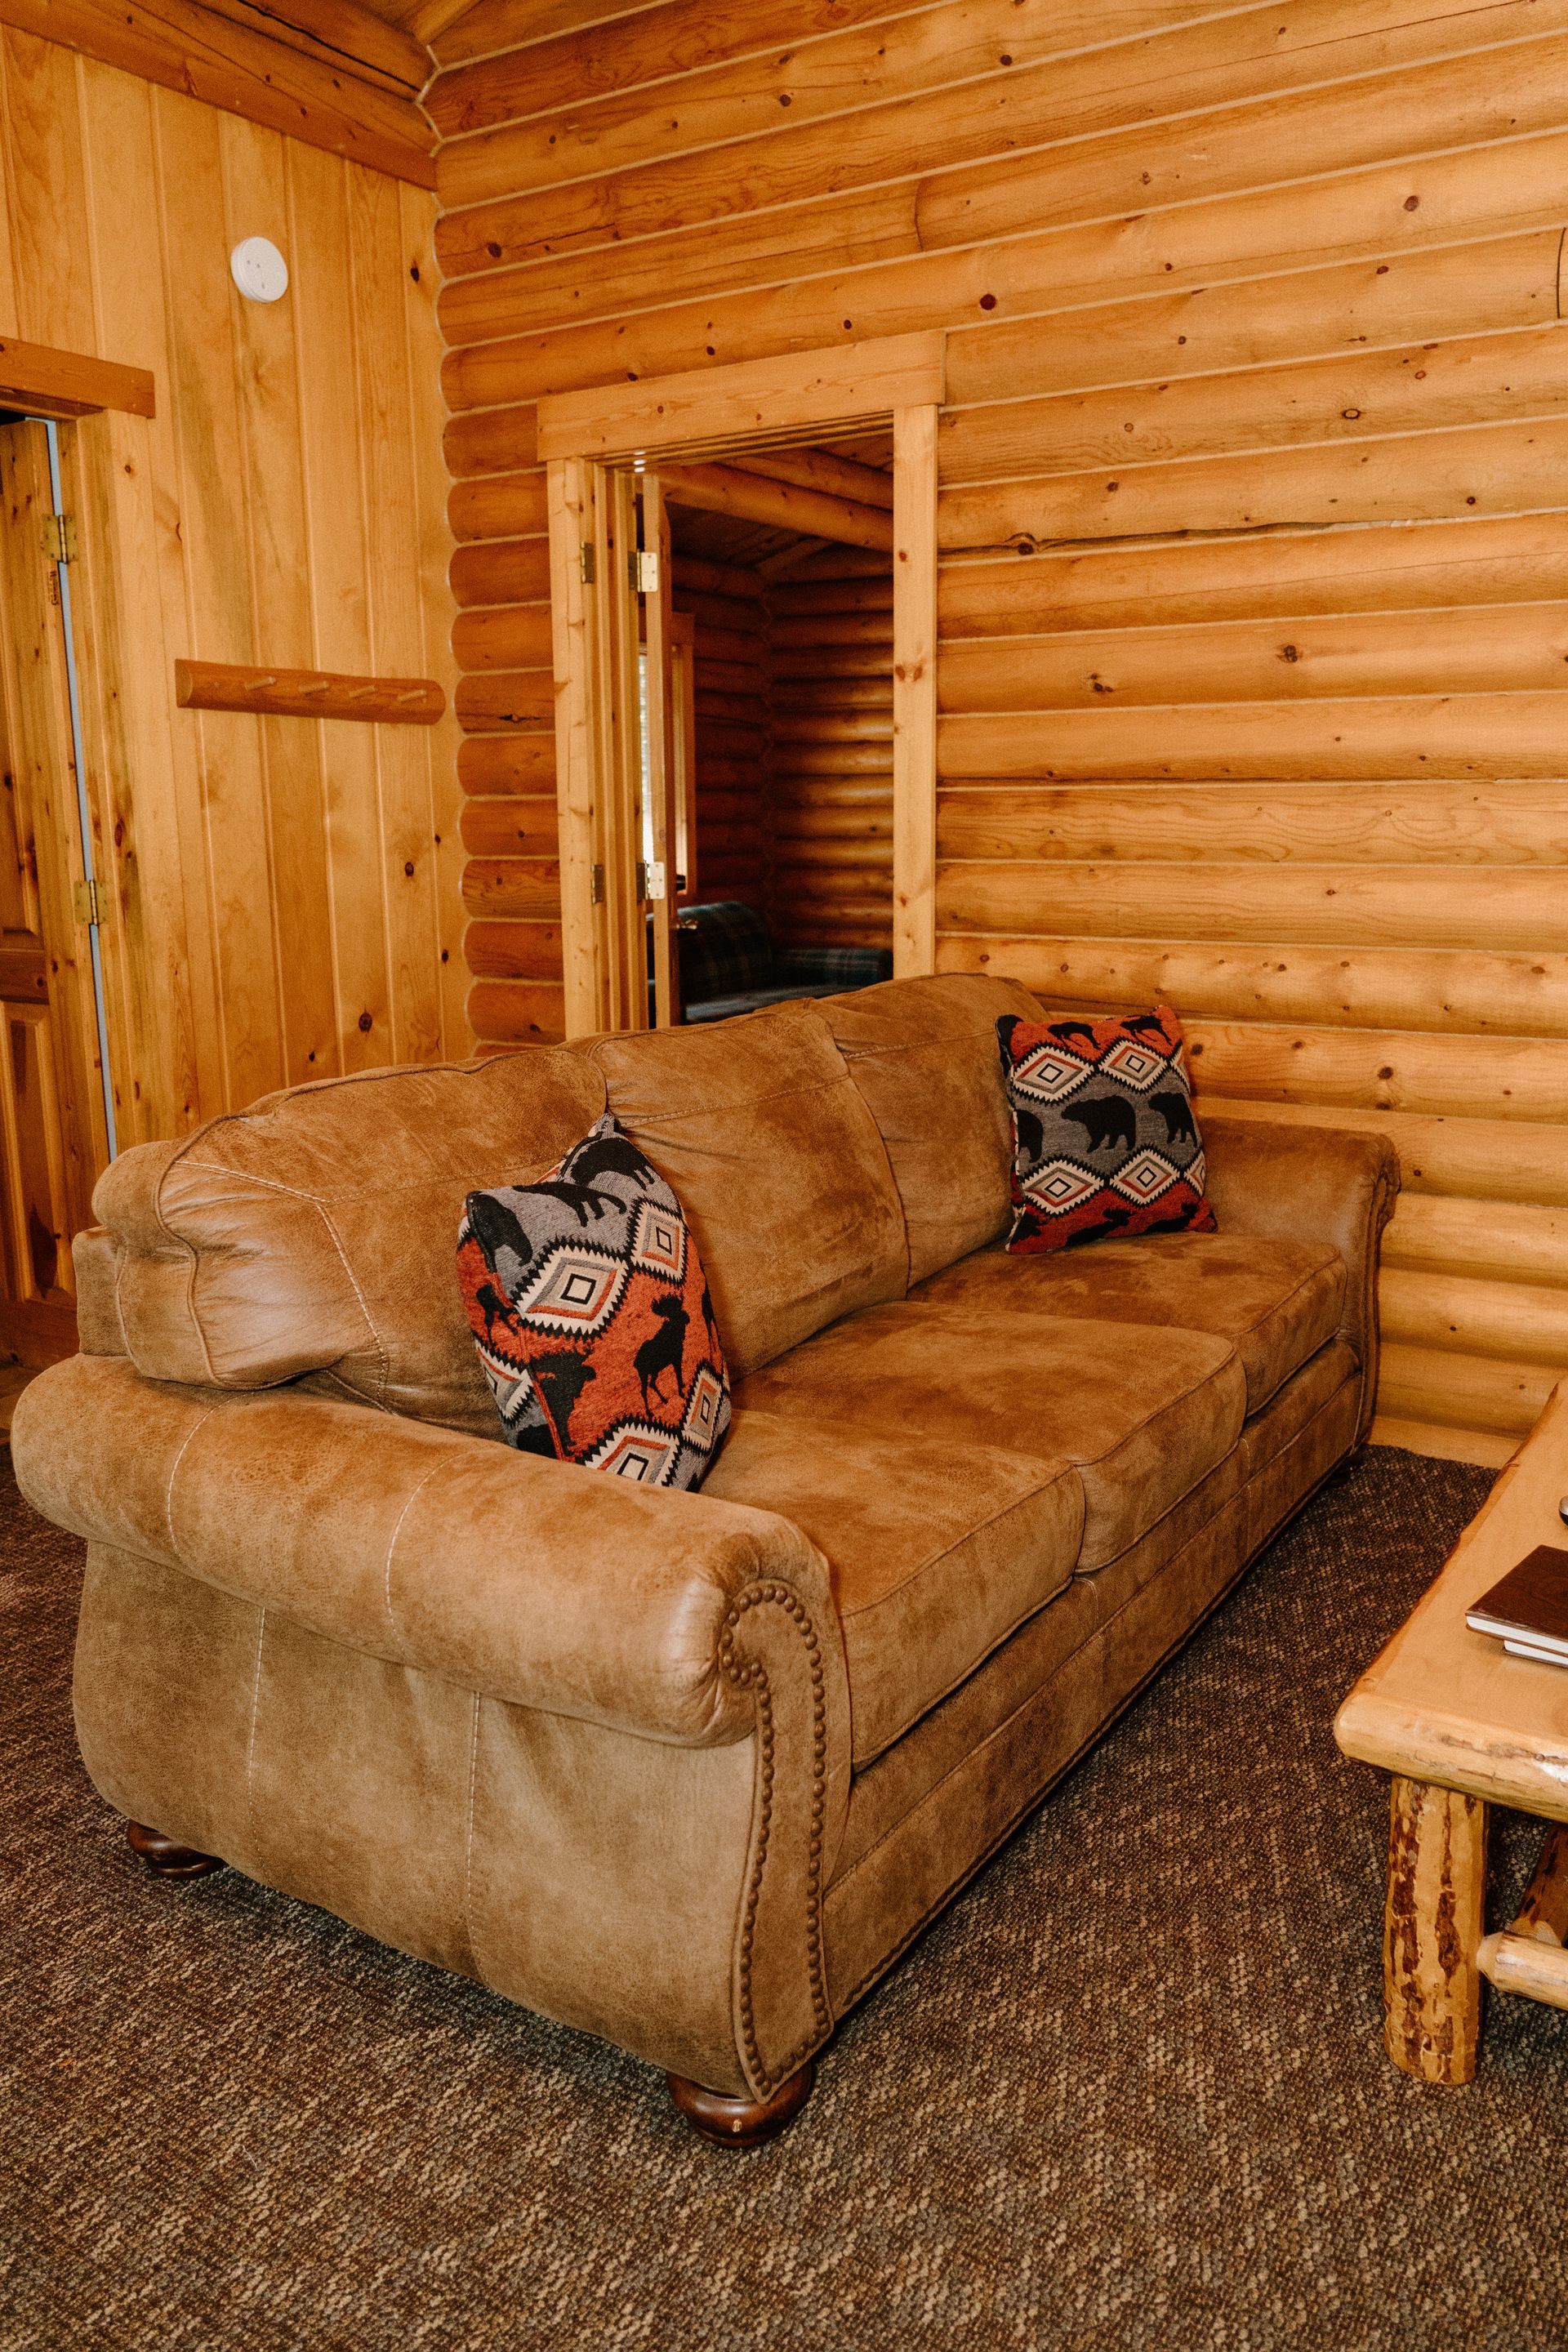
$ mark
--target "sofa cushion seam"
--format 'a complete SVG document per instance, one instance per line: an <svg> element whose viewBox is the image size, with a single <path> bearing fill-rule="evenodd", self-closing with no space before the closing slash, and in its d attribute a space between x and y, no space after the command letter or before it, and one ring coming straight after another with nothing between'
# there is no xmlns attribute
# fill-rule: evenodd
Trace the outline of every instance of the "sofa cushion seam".
<svg viewBox="0 0 1568 2352"><path fill-rule="evenodd" d="M247 1749L246 1801L247 1843L249 1850L254 1853L254 1804L255 1762L264 1642L268 1612L267 1604L261 1603L258 1607L249 1724Z"/></svg>
<svg viewBox="0 0 1568 2352"><path fill-rule="evenodd" d="M187 1253L187 1266L184 1287L186 1313L199 1346L204 1365L213 1384L219 1385L204 1327L195 1303L195 1284L200 1266L200 1254L195 1244L172 1226L164 1212L163 1192L171 1169L182 1159L190 1157L189 1142L161 1169L153 1190L152 1205L158 1226L174 1246ZM131 1337L126 1333L128 1349Z"/></svg>
<svg viewBox="0 0 1568 2352"><path fill-rule="evenodd" d="M1114 1626L1121 1616L1157 1582L1182 1554L1205 1533L1212 1521L1205 1521L1155 1572L1154 1576L1128 1594L1111 1615L1088 1632L1075 1649L1068 1653L1046 1678L1018 1702L1017 1706L985 1735L984 1739L971 1746L859 1856L825 1892L825 1898L847 1884L913 1814L929 1801L984 1747L1001 1736L1018 1715L1089 1645ZM1351 1376L1341 1382L1295 1433L1218 1507L1227 1510L1247 1493L1289 1446L1300 1443L1353 1383L1356 1376ZM943 1897L932 1907L940 1909ZM846 2000L855 1998L853 1992L846 1996Z"/></svg>
<svg viewBox="0 0 1568 2352"><path fill-rule="evenodd" d="M483 1983L483 1965L479 1956L473 1921L472 1865L477 1792L477 1773L483 1697L477 1690L472 1696L472 1716L464 1843L464 1928L470 1959L477 1979Z"/></svg>
<svg viewBox="0 0 1568 2352"><path fill-rule="evenodd" d="M389 1634L401 1639L403 1635L393 1608L391 1581L394 1558L398 1539L410 1513L425 1489L448 1464L438 1459L419 1478L403 1504L390 1535L384 1564L383 1581L383 1601Z"/></svg>
<svg viewBox="0 0 1568 2352"><path fill-rule="evenodd" d="M1135 1427L1129 1429L1100 1454L1072 1464L1078 1470L1099 1468L1148 1429L1150 1423L1184 1404L1234 1364L1240 1370L1240 1357L1233 1342L1228 1342L1226 1359L1180 1391L1153 1405ZM1243 1402L1245 1407L1245 1375L1242 1371ZM1221 1335L1192 1334L1196 1337L1225 1336ZM1223 1454L1208 1466L1215 1467Z"/></svg>
<svg viewBox="0 0 1568 2352"><path fill-rule="evenodd" d="M940 1550L927 1555L899 1584L857 1609L847 1611L840 1606L840 1621L846 1631L850 1624L902 1598L916 1581L953 1556L961 1548L1005 1520L1009 1516L1068 1477L1078 1477L1077 1465L1068 1463L1047 1479L1038 1480L1026 1491L974 1523Z"/></svg>
<svg viewBox="0 0 1568 2352"><path fill-rule="evenodd" d="M216 1410L216 1406L209 1406L202 1412L183 1439L171 1465L165 1486L164 1503L164 1517L172 1553L179 1559L179 1546L173 1521L173 1494L178 1470L189 1447Z"/></svg>

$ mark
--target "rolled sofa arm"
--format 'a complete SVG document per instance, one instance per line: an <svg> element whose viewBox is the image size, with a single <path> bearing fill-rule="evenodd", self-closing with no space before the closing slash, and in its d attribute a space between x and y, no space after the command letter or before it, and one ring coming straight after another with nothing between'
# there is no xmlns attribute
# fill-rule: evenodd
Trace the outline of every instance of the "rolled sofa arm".
<svg viewBox="0 0 1568 2352"><path fill-rule="evenodd" d="M1340 1335L1353 1347L1364 1371L1356 1443L1363 1441L1372 1422L1376 1384L1378 1348L1377 1280L1381 1235L1393 1213L1400 1184L1398 1155L1387 1139L1372 1131L1232 1116L1200 1105L1200 1118L1207 1170L1207 1188L1221 1230L1274 1239L1330 1243L1346 1262L1347 1282Z"/></svg>
<svg viewBox="0 0 1568 2352"><path fill-rule="evenodd" d="M78 1356L41 1374L18 1400L11 1437L17 1484L35 1507L79 1536L186 1572L231 1595L273 1608L324 1638L509 1702L688 1746L735 1742L755 1729L755 1696L724 1664L733 1652L736 1607L751 1612L758 1588L801 1601L838 1657L826 1660L831 1684L844 1674L826 1564L803 1534L778 1515L694 1494L650 1489L408 1419L285 1389L236 1395L150 1381L121 1358Z"/></svg>

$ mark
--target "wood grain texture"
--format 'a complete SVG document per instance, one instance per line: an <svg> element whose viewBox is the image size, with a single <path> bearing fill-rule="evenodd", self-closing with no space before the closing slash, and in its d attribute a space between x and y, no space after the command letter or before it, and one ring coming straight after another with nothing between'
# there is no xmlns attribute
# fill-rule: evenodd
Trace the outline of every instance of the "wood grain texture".
<svg viewBox="0 0 1568 2352"><path fill-rule="evenodd" d="M1342 947L1277 940L1258 944L1176 940L946 932L939 936L938 969L988 971L1014 975L1055 1003L1076 1010L1097 1005L1129 1011L1163 1000L1209 1018L1445 1033L1568 1037L1568 960L1541 954Z"/></svg>
<svg viewBox="0 0 1568 2352"><path fill-rule="evenodd" d="M495 350L515 399L593 384L621 372L641 375L814 348L841 333L868 336L946 325L956 364L981 364L989 334L1016 320L1030 325L1036 346L1062 336L1069 352L1094 331L1084 311L1179 290L1200 299L1218 283L1367 259L1366 277L1397 269L1404 256L1513 233L1560 233L1563 133L1551 130L1510 146L1505 174L1484 146L1266 188L1217 205L1197 198L1129 217L1072 221L997 243L922 251L910 183L832 203L784 208L617 247L611 276L599 248L527 261L526 333L516 316ZM521 199L510 226L501 206L447 216L438 247L447 268L488 270L493 257L531 252L531 200ZM1246 357L1303 355L1258 310ZM1321 352L1354 334L1319 318L1304 348ZM1120 373L1098 361L1077 377L1100 385ZM466 358L447 371L456 405L469 367ZM1436 309L1414 314L1409 332L1445 321ZM1073 374L1052 369L1044 387L1073 388ZM453 286L447 304L479 299ZM1026 388L1027 373L1002 389Z"/></svg>
<svg viewBox="0 0 1568 2352"><path fill-rule="evenodd" d="M949 563L941 573L940 605L943 641L956 646L981 637L1278 618L1281 619L1552 600L1568 594L1568 510L1561 509L1515 515L1373 529L1310 530L1145 542L1127 549L1114 542L1070 553L1034 552L1021 563L1015 550L999 561Z"/></svg>
<svg viewBox="0 0 1568 2352"><path fill-rule="evenodd" d="M1386 1415L1422 1425L1447 1425L1495 1435L1515 1445L1533 1428L1561 1375L1559 1369L1471 1356L1455 1349L1391 1339L1385 1342L1380 1371L1380 1411Z"/></svg>
<svg viewBox="0 0 1568 2352"><path fill-rule="evenodd" d="M894 539L891 517L880 509L811 485L773 479L751 472L742 457L728 464L663 467L660 477L671 505L734 516L837 543L890 551Z"/></svg>
<svg viewBox="0 0 1568 2352"><path fill-rule="evenodd" d="M109 0L2 0L0 21L12 27L363 165L427 188L435 187L434 141L427 121L405 88L384 87L356 74L342 58L335 66L318 55L273 38L268 32L187 0L138 0L135 7L116 6Z"/></svg>
<svg viewBox="0 0 1568 2352"><path fill-rule="evenodd" d="M1550 1946L1563 1947L1568 1940L1568 1828L1555 1823L1546 1833L1530 1882L1510 1927L1510 1933Z"/></svg>
<svg viewBox="0 0 1568 2352"><path fill-rule="evenodd" d="M441 229L455 527L473 545L525 540L530 403L611 401L646 416L657 377L696 386L717 367L853 356L886 336L943 334L935 960L939 969L1014 971L1066 1008L1175 1002L1190 1018L1200 1097L1252 1116L1363 1123L1395 1138L1417 1209L1390 1239L1392 1297L1413 1315L1412 1282L1462 1285L1460 1328L1394 1339L1381 1429L1494 1463L1542 1391L1545 1297L1562 1286L1556 1219L1568 1200L1568 943L1557 910L1567 849L1568 519L1561 272L1568 138L1568 6L1292 0L1283 9L1116 6L1084 30L1050 0L1009 15L990 0L736 11L668 0L592 26L572 12L508 40L508 0L482 0L459 30L437 102L448 129ZM710 612L701 709L710 838L737 877L763 870L745 794L756 696L769 696L771 905L787 936L888 934L891 766L885 583L803 576L771 581L766 665ZM500 732L521 679L529 597L507 588L508 554L473 570L466 723Z"/></svg>
<svg viewBox="0 0 1568 2352"><path fill-rule="evenodd" d="M1459 1462L1497 1470L1506 1466L1517 1446L1513 1437L1473 1428L1405 1419L1381 1412L1373 1419L1369 1443L1395 1446L1437 1459Z"/></svg>
<svg viewBox="0 0 1568 2352"><path fill-rule="evenodd" d="M1557 2010L1568 2010L1568 1952L1519 1934L1505 1932L1486 1937L1477 1954L1479 1969L1499 1991L1522 1994Z"/></svg>
<svg viewBox="0 0 1568 2352"><path fill-rule="evenodd" d="M1393 1641L1361 1677L1335 1717L1334 1736L1344 1753L1407 1779L1531 1812L1554 1823L1568 1820L1568 1696L1562 1670L1506 1654L1500 1643L1467 1628L1465 1612L1509 1569L1539 1543L1555 1543L1561 1536L1562 1449L1568 1428L1568 1396L1555 1389L1531 1441L1519 1451L1436 1580Z"/></svg>
<svg viewBox="0 0 1568 2352"><path fill-rule="evenodd" d="M691 731L693 742L688 837L687 887L678 895L688 901L733 898L763 908L771 904L778 789L773 765L771 626L764 583L758 573L737 567L710 568L681 553L674 562L674 611L690 637Z"/></svg>
<svg viewBox="0 0 1568 2352"><path fill-rule="evenodd" d="M666 153L653 162L550 187L529 180L533 141L528 130L489 131L444 147L440 164L442 201L455 208L531 190L541 236L638 236L734 208L725 191L742 184L752 205L773 205L915 173L926 178L921 207L931 244L997 233L994 195L1028 183L1037 219L1068 174L1075 194L1098 178L1110 199L1096 210L1121 210L1143 174L1131 164L1157 142L1148 127L1180 115L1219 116L1218 126L1159 140L1163 166L1151 184L1164 188L1194 148L1213 173L1212 151L1257 175L1261 90L1304 140L1356 159L1373 137L1388 142L1389 126L1370 121L1397 71L1407 94L1426 79L1426 111L1452 115L1467 85L1474 120L1476 73L1456 74L1477 37L1464 0L1288 0L1280 9L1254 8L1103 48L1036 51L1019 71L997 59L988 73L784 131L779 127L685 154L664 113ZM1503 0L1490 11L1498 31L1534 26L1532 70L1545 82L1561 61L1549 46L1563 23L1556 0ZM1041 151L976 180L967 166L1017 151ZM1080 141L1110 151L1083 157L1062 152Z"/></svg>
<svg viewBox="0 0 1568 2352"><path fill-rule="evenodd" d="M200 0L203 6L331 66L409 98L417 97L431 78L433 60L429 50L403 24L359 5L359 0L287 0L287 16L274 0Z"/></svg>
<svg viewBox="0 0 1568 2352"><path fill-rule="evenodd" d="M176 705L182 709L255 712L263 715L392 724L434 725L446 709L446 697L434 680L372 677L312 670L269 669L264 666L197 662L182 658L174 664Z"/></svg>
<svg viewBox="0 0 1568 2352"><path fill-rule="evenodd" d="M937 825L936 731L938 632L935 517L939 477L938 410L932 405L895 410L893 590L897 657L892 664L892 776L894 816L892 855L894 973L900 978L935 971Z"/></svg>
<svg viewBox="0 0 1568 2352"><path fill-rule="evenodd" d="M858 422L901 405L939 404L943 395L942 337L918 334L818 353L785 363L765 361L741 366L715 381L700 371L684 377L665 377L650 391L630 383L584 394L563 394L540 403L537 429L540 455L607 457L777 433L817 432L851 417Z"/></svg>
<svg viewBox="0 0 1568 2352"><path fill-rule="evenodd" d="M155 385L154 414L109 409L73 426L67 483L81 554L73 576L99 866L114 909L103 937L121 1143L175 1133L280 1085L394 1059L463 1053L469 1035L445 974L458 940L457 726L321 728L282 718L177 707L176 661L432 680L449 698L448 602L428 194L303 142L13 29L0 35L0 127L10 203L1 247L19 338L100 361ZM253 232L272 236L290 260L290 295L275 306L243 303L226 275L230 245Z"/></svg>
<svg viewBox="0 0 1568 2352"><path fill-rule="evenodd" d="M77 417L110 409L149 418L155 414L155 383L150 371L25 341L14 336L0 339L0 404L58 417Z"/></svg>
<svg viewBox="0 0 1568 2352"><path fill-rule="evenodd" d="M1483 1922L1487 1835L1487 1807L1476 1797L1395 1775L1393 1780L1384 1948L1385 2048L1396 2067L1424 2082L1455 2086L1474 2080L1481 2018L1481 1979L1478 1960Z"/></svg>

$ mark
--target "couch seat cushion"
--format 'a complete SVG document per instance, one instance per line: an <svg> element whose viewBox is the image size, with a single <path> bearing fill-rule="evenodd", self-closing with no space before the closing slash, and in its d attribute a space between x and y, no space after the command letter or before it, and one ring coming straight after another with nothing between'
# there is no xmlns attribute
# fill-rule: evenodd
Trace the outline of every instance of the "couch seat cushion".
<svg viewBox="0 0 1568 2352"><path fill-rule="evenodd" d="M1346 1277L1342 1259L1328 1244L1290 1242L1223 1233L1146 1236L1128 1241L1097 1242L1089 1249L1022 1258L994 1250L974 1255L934 1276L911 1296L917 1301L991 1313L1026 1303L1033 1313L1208 1332L1234 1343L1246 1376L1248 1412L1258 1412L1306 1360L1341 1328Z"/></svg>
<svg viewBox="0 0 1568 2352"><path fill-rule="evenodd" d="M1052 1317L1026 1307L901 1302L848 1318L735 1387L737 1406L760 1408L829 1432L866 1431L889 1440L909 1458L952 1457L974 1445L1077 1466L1083 1488L1085 1521L1078 1570L1092 1571L1135 1541L1231 1450L1246 1418L1246 1384L1237 1352L1225 1338L1187 1330Z"/></svg>
<svg viewBox="0 0 1568 2352"><path fill-rule="evenodd" d="M735 1417L728 1446L709 1475L705 1492L778 1513L799 1528L828 1560L843 1629L851 1701L853 1759L857 1769L875 1759L1070 1580L1079 1553L1083 1517L1082 1488L1077 1472L1061 1457L1044 1459L979 1444L912 1448L906 1440L819 1420L807 1391L780 1397L779 1410L743 1410Z"/></svg>

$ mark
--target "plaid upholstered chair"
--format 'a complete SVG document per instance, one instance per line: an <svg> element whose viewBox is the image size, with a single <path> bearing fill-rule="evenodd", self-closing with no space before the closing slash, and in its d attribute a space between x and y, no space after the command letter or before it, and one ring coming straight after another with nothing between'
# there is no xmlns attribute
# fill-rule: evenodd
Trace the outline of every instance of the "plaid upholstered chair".
<svg viewBox="0 0 1568 2352"><path fill-rule="evenodd" d="M887 980L892 975L891 950L860 947L779 948L764 913L744 902L721 901L689 907L679 912L678 929L681 999L689 1024L713 1021L786 1000L840 993Z"/></svg>

